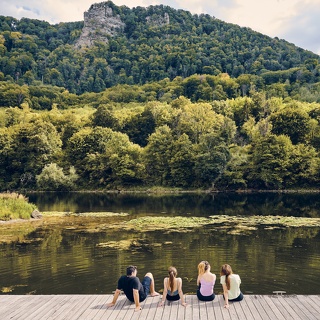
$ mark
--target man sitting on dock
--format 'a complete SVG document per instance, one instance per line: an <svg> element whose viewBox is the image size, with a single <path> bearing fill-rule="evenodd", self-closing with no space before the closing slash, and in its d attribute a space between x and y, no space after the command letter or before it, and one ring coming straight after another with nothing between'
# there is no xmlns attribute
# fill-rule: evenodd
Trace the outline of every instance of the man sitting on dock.
<svg viewBox="0 0 320 320"><path fill-rule="evenodd" d="M141 283L137 275L137 266L128 266L127 269L127 274L122 276L119 278L117 288L114 294L113 301L106 306L111 307L115 305L121 290L123 290L127 298L131 301L135 303L135 311L140 311L141 309L140 302L144 301L147 297L150 292L150 296L157 296L160 294L155 291L155 287L153 275L150 272L145 275Z"/></svg>

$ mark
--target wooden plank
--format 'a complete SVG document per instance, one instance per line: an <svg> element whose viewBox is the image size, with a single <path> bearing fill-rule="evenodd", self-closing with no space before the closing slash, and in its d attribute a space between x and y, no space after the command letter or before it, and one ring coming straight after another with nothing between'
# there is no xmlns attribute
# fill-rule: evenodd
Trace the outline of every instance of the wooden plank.
<svg viewBox="0 0 320 320"><path fill-rule="evenodd" d="M191 296L192 312L192 319L195 320L200 320L200 312L199 301L196 296L192 295L194 296Z"/></svg>
<svg viewBox="0 0 320 320"><path fill-rule="evenodd" d="M181 302L178 306L178 312L176 320L184 320L185 318L185 313L187 307L188 309L188 305L186 306L181 305ZM185 303L186 301L186 296L184 297L185 299ZM190 309L190 306L189 307Z"/></svg>
<svg viewBox="0 0 320 320"><path fill-rule="evenodd" d="M150 314L152 315L153 313L153 316L149 319L160 320L162 319L163 312L164 310L164 308L162 305L160 308L159 304L161 300L160 301L161 297L162 296L158 297L155 297L154 304L155 307L154 308L155 310Z"/></svg>
<svg viewBox="0 0 320 320"><path fill-rule="evenodd" d="M222 295L217 295L216 294L215 299L212 303L214 314L215 319L223 319L223 316L219 301L220 299L224 299L222 297Z"/></svg>
<svg viewBox="0 0 320 320"><path fill-rule="evenodd" d="M172 302L170 301L165 300L164 305L161 307L163 308L162 319L167 319L165 320L169 319L171 311Z"/></svg>
<svg viewBox="0 0 320 320"><path fill-rule="evenodd" d="M168 320L175 320L177 319L179 306L181 305L181 301L176 301L171 304L170 318L169 316Z"/></svg>
<svg viewBox="0 0 320 320"><path fill-rule="evenodd" d="M41 295L41 301L34 309L28 308L28 316L24 313L22 313L21 317L16 319L28 320L41 319L48 317L48 310L50 310L51 306L55 304L56 302L60 300L59 296L50 295L50 296L43 295L42 297Z"/></svg>
<svg viewBox="0 0 320 320"><path fill-rule="evenodd" d="M105 304L107 299L113 299L109 296L107 297L104 295L79 295L77 300L73 307L65 309L64 313L59 315L56 319L60 320L67 319L65 320L82 319L93 319L98 312Z"/></svg>
<svg viewBox="0 0 320 320"><path fill-rule="evenodd" d="M139 320L146 319L153 319L155 316L159 304L160 298L159 296L153 297L149 296L151 297L148 297L144 307L140 315Z"/></svg>
<svg viewBox="0 0 320 320"><path fill-rule="evenodd" d="M266 305L263 300L263 296L259 295L250 295L249 298L254 299L254 304L258 311L262 319L268 320L272 320L275 319L275 316L271 310L266 311L265 309ZM270 314L271 313L273 314Z"/></svg>
<svg viewBox="0 0 320 320"><path fill-rule="evenodd" d="M243 303L243 299L242 301L236 302L233 303L238 319L247 319L247 315L244 311L242 307L243 305L246 306L246 305L247 304ZM249 314L250 316L250 311Z"/></svg>
<svg viewBox="0 0 320 320"><path fill-rule="evenodd" d="M229 311L231 319L239 319L236 310L236 305L240 303L238 302L229 302Z"/></svg>
<svg viewBox="0 0 320 320"><path fill-rule="evenodd" d="M296 314L294 310L292 308L288 303L285 296L280 296L279 295L278 300L282 306L283 309L287 311L287 312L290 316L290 319L295 320L301 320L300 316Z"/></svg>
<svg viewBox="0 0 320 320"><path fill-rule="evenodd" d="M319 318L320 317L316 317L313 313L312 314L306 306L307 304L308 306L307 302L303 303L300 302L302 301L298 299L297 296L289 296L285 298L288 303L297 314L300 315L302 319L318 320Z"/></svg>
<svg viewBox="0 0 320 320"><path fill-rule="evenodd" d="M141 314L141 311L134 311L135 307L135 306L133 303L131 307L132 308L133 312L132 310L133 314L131 316L130 320L138 320ZM140 304L142 308L142 310L145 306L146 302L146 300L141 303ZM111 319L114 320L118 320L116 319Z"/></svg>
<svg viewBox="0 0 320 320"><path fill-rule="evenodd" d="M200 301L196 296L197 301L198 299L199 311L199 316L201 320L208 320L207 307L205 302L204 301Z"/></svg>
<svg viewBox="0 0 320 320"><path fill-rule="evenodd" d="M320 295L308 295L307 297L311 298L309 299L312 300L319 308L320 306Z"/></svg>
<svg viewBox="0 0 320 320"><path fill-rule="evenodd" d="M216 318L214 310L213 301L206 301L205 304L207 315L207 319L213 320L217 319Z"/></svg>
<svg viewBox="0 0 320 320"><path fill-rule="evenodd" d="M251 298L251 295L245 295L244 300L246 303L253 317L253 319L262 319L262 318L258 309L254 303L256 302Z"/></svg>
<svg viewBox="0 0 320 320"><path fill-rule="evenodd" d="M146 299L144 306L141 311L138 319L141 320L145 320L149 319L148 316L151 306L152 305L155 298L157 298L156 300L159 301L158 299L160 298L158 297L151 297L151 296Z"/></svg>
<svg viewBox="0 0 320 320"><path fill-rule="evenodd" d="M92 295L77 295L75 300L69 300L59 311L57 319L62 320L80 319L83 312L85 312L87 308L89 308L90 304L92 303L93 297Z"/></svg>
<svg viewBox="0 0 320 320"><path fill-rule="evenodd" d="M103 313L104 315L107 309L108 309L107 304L113 301L113 295L109 295L108 297L104 296L104 299L99 301L101 302L97 304L92 308L94 308L96 313L91 315L91 317L83 315L82 314L80 319L100 319ZM126 297L122 295L120 299L124 299L123 303L119 312L117 316L117 319L126 319L128 311L129 310L132 303L130 300L126 299ZM110 311L114 308L113 307L108 310ZM118 299L117 303L120 301Z"/></svg>
<svg viewBox="0 0 320 320"><path fill-rule="evenodd" d="M16 308L21 308L21 304L24 303L25 299L25 296L19 296L10 295L6 296L0 296L0 302L1 300L0 307L0 319L4 319L7 315L9 316L14 311L18 309Z"/></svg>
<svg viewBox="0 0 320 320"><path fill-rule="evenodd" d="M269 310L272 310L276 318L274 319L281 320L285 320L285 318L281 312L278 308L274 303L270 296L266 295L267 296L263 296L266 304L267 304Z"/></svg>
<svg viewBox="0 0 320 320"><path fill-rule="evenodd" d="M286 308L284 308L280 300L281 298L281 296L276 295L274 296L270 296L270 298L279 311L283 316L286 320L291 320L292 318L292 317L289 312L288 312Z"/></svg>
<svg viewBox="0 0 320 320"><path fill-rule="evenodd" d="M113 319L117 319L117 316L121 310L127 306L128 300L125 295L121 295L118 299L114 307L109 307L109 309L106 305L103 309L99 309L103 312L99 312L96 317L98 318L96 319L104 319L104 320L108 319L113 320ZM131 307L131 302L130 305L129 307Z"/></svg>
<svg viewBox="0 0 320 320"><path fill-rule="evenodd" d="M320 319L320 295L307 296L303 295L293 296L277 296L245 295L244 299L240 302L230 303L230 309L223 308L224 301L221 295L217 295L213 302L205 302L199 301L196 295L188 295L184 298L188 304L186 308L181 305L181 301L171 302L169 306L167 301L164 307L159 307L159 297L148 297L141 305L143 311L135 312L134 310L135 306L124 295L119 297L118 301L115 307L111 308L107 308L106 303L112 300L113 295L48 295L26 296L18 295L11 298L0 296L0 320L38 320L43 319L50 320L80 320L84 319L123 320L210 320L218 319L225 320L277 319L281 320L292 319L306 319L315 320Z"/></svg>
<svg viewBox="0 0 320 320"><path fill-rule="evenodd" d="M320 318L320 296L314 296L312 295L308 296L304 296L298 295L297 298L303 303L316 315L318 315L319 320Z"/></svg>
<svg viewBox="0 0 320 320"><path fill-rule="evenodd" d="M185 296L185 302L187 303L187 307L185 309L185 320L190 320L194 319L192 317L192 311L193 313L192 306L192 296L190 295L191 296L187 295L189 296ZM164 318L161 319L165 320Z"/></svg>
<svg viewBox="0 0 320 320"><path fill-rule="evenodd" d="M28 296L26 300L22 302L20 306L17 306L17 310L11 314L12 319L20 319L27 320L31 318L33 314L37 314L38 312L39 307L41 309L40 310L45 307L52 298L53 300L53 296L46 296L38 295L36 296Z"/></svg>
<svg viewBox="0 0 320 320"><path fill-rule="evenodd" d="M67 316L66 315L71 313L72 314L76 311L77 311L78 306L83 309L83 303L84 305L86 299L88 299L87 297L78 295L64 295L64 298L58 303L53 304L49 309L48 307L47 313L45 319L49 320L56 319L63 319Z"/></svg>
<svg viewBox="0 0 320 320"><path fill-rule="evenodd" d="M220 319L227 320L231 320L231 318L229 310L230 309L224 308L224 300L223 295L220 295L218 301L221 312L221 314L222 318Z"/></svg>

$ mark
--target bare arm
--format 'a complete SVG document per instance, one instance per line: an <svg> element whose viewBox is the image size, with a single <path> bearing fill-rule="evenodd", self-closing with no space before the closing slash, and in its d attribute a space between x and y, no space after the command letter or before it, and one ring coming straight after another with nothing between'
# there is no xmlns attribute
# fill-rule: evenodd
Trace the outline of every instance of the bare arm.
<svg viewBox="0 0 320 320"><path fill-rule="evenodd" d="M225 308L229 308L228 299L228 290L226 284L224 284L226 283L222 284L223 288L223 292L225 301L225 305L224 306Z"/></svg>
<svg viewBox="0 0 320 320"><path fill-rule="evenodd" d="M139 291L137 289L133 289L133 294L135 305L135 311L140 311L142 309L140 305L139 296Z"/></svg>
<svg viewBox="0 0 320 320"><path fill-rule="evenodd" d="M197 286L199 286L200 282L200 276L198 274L197 281Z"/></svg>
<svg viewBox="0 0 320 320"><path fill-rule="evenodd" d="M184 297L182 289L182 280L183 279L179 278L178 285L178 289L179 295L181 299L181 303L184 307L185 306L187 305L184 300Z"/></svg>
<svg viewBox="0 0 320 320"><path fill-rule="evenodd" d="M160 305L161 307L164 303L166 299L167 293L167 278L165 278L164 281L164 288L161 303L160 301Z"/></svg>
<svg viewBox="0 0 320 320"><path fill-rule="evenodd" d="M111 307L115 305L118 298L121 292L121 290L117 289L116 290L114 294L113 299L113 301L112 302L107 304L107 307Z"/></svg>

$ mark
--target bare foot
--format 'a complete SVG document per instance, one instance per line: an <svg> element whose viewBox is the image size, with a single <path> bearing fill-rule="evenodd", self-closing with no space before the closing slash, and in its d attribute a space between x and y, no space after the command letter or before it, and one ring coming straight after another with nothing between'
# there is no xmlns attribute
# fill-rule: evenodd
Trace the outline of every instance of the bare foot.
<svg viewBox="0 0 320 320"><path fill-rule="evenodd" d="M152 298L153 297L161 295L159 293L155 291L156 292L154 292L150 294Z"/></svg>

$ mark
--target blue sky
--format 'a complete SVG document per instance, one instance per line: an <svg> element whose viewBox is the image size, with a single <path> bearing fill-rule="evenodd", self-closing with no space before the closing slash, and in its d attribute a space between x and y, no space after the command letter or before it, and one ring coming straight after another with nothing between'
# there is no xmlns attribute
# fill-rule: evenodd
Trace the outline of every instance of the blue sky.
<svg viewBox="0 0 320 320"><path fill-rule="evenodd" d="M320 0L134 0L112 0L118 6L125 5L129 7L138 6L146 7L150 5L157 5L159 4L168 5L176 9L182 9L190 11L192 13L203 13L208 14L226 22L237 24L244 27L248 27L269 36L284 39L298 46L316 53L320 55ZM0 0L0 15L9 16L19 19L23 17L33 18L41 20L45 20L51 23L78 21L83 20L83 13L94 3L98 3L103 1L83 0Z"/></svg>

